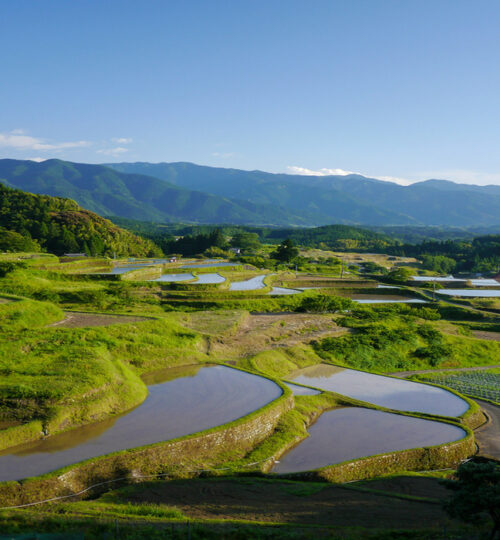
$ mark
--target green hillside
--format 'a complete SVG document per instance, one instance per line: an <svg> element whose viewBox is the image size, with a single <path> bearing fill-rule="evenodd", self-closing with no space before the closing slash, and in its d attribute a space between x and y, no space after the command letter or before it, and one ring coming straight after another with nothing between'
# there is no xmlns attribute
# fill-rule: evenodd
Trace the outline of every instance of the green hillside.
<svg viewBox="0 0 500 540"><path fill-rule="evenodd" d="M261 171L250 171L209 167L184 162L155 164L141 162L108 164L120 172L147 174L184 188L202 190L206 192L263 204L276 204L295 213L311 212L315 214L316 220L306 225L321 225L333 223L376 225L420 225L470 227L500 225L500 191L497 186L478 186L461 184L445 181L430 180L406 186L353 174L342 176L313 176L282 174L273 174Z"/></svg>
<svg viewBox="0 0 500 540"><path fill-rule="evenodd" d="M125 174L105 166L74 163L52 159L40 163L8 159L0 160L0 181L9 186L34 193L63 197L69 197L85 208L104 216L118 216L141 220L164 221L184 221L196 223L244 223L283 226L317 224L324 223L313 212L302 215L271 204L261 204L250 201L238 201L216 195L191 190L142 174Z"/></svg>
<svg viewBox="0 0 500 540"><path fill-rule="evenodd" d="M35 251L40 245L44 250L57 254L69 252L85 252L90 255L111 255L115 253L119 256L152 256L161 255L161 250L151 241L137 236L117 226L96 214L82 208L72 200L28 193L6 187L0 184L0 250L5 251Z"/></svg>

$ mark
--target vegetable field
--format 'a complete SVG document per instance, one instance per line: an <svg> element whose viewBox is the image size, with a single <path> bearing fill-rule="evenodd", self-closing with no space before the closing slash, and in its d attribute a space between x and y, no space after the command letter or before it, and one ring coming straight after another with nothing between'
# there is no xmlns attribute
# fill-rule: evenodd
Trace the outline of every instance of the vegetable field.
<svg viewBox="0 0 500 540"><path fill-rule="evenodd" d="M500 373L491 372L477 371L478 372L436 374L425 378L427 381L449 387L463 394L464 394L500 403Z"/></svg>

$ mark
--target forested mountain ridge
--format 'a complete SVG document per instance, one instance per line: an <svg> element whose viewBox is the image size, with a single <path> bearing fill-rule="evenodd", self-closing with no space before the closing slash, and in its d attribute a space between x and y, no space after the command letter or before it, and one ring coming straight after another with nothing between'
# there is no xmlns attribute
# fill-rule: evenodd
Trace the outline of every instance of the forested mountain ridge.
<svg viewBox="0 0 500 540"><path fill-rule="evenodd" d="M105 166L75 163L52 159L39 163L31 161L4 159L0 161L0 181L9 186L35 193L71 198L85 208L104 216L118 216L141 220L164 221L182 221L198 223L237 223L304 226L323 222L314 212L295 213L272 204L262 204L241 200L233 200L229 198L184 188L147 175L122 173Z"/></svg>
<svg viewBox="0 0 500 540"><path fill-rule="evenodd" d="M33 194L9 188L0 184L0 250L36 249L37 244L47 251L57 254L68 252L84 252L90 255L146 256L161 256L161 251L152 241L137 236L94 213L82 208L70 199ZM20 235L25 243L21 243ZM31 243L34 239L36 244Z"/></svg>
<svg viewBox="0 0 500 540"><path fill-rule="evenodd" d="M306 210L315 211L320 215L330 215L331 219L323 224L336 223L376 225L398 225L465 226L488 226L500 224L500 186L483 186L467 185L441 180L429 180L406 186L353 174L344 176L310 176L266 173L261 171L248 171L200 166L190 163L149 163L140 162L108 164L112 168L124 172L148 174L185 188L197 189L216 194L224 193L227 197L244 198L253 202L278 204L295 211Z"/></svg>

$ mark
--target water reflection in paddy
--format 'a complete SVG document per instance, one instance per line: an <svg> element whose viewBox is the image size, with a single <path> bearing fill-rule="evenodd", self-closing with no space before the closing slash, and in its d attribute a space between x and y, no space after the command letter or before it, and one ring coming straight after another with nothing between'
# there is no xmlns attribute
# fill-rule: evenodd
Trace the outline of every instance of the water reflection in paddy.
<svg viewBox="0 0 500 540"><path fill-rule="evenodd" d="M194 282L194 284L215 284L225 282L226 278L217 273L208 273L204 274L200 274L198 277L197 281Z"/></svg>
<svg viewBox="0 0 500 540"><path fill-rule="evenodd" d="M468 407L467 402L452 393L440 388L408 381L339 367L325 364L320 364L303 369L292 374L289 379L301 384L335 392L377 405L397 410L419 412L447 416L457 417L467 411Z"/></svg>
<svg viewBox="0 0 500 540"><path fill-rule="evenodd" d="M232 282L230 285L230 290L234 291L251 290L256 290L261 289L265 287L264 281L265 275L261 275L242 281Z"/></svg>
<svg viewBox="0 0 500 540"><path fill-rule="evenodd" d="M193 275L190 273L182 273L180 274L164 274L159 278L158 278L153 281L170 282L186 281L195 279Z"/></svg>
<svg viewBox="0 0 500 540"><path fill-rule="evenodd" d="M440 294L448 295L452 296L473 297L500 297L500 289L486 290L458 289L442 289L436 292Z"/></svg>
<svg viewBox="0 0 500 540"><path fill-rule="evenodd" d="M304 291L298 290L294 289L279 287L273 287L271 291L268 293L271 295L287 295L298 294Z"/></svg>
<svg viewBox="0 0 500 540"><path fill-rule="evenodd" d="M291 383L283 383L287 386L292 390L293 395L316 395L321 394L321 392L317 390L303 386L298 385Z"/></svg>
<svg viewBox="0 0 500 540"><path fill-rule="evenodd" d="M241 263L222 261L217 261L213 262L207 261L203 263L192 263L183 265L178 268L182 268L180 269L190 268L194 269L199 268L220 267L225 266L241 266Z"/></svg>
<svg viewBox="0 0 500 540"><path fill-rule="evenodd" d="M413 448L431 446L458 440L465 436L465 431L459 427L445 423L427 420L362 408L343 408L324 412L308 430L310 436L282 457L272 470L277 473L288 473L306 471L345 461L368 456Z"/></svg>
<svg viewBox="0 0 500 540"><path fill-rule="evenodd" d="M141 446L171 439L230 422L263 406L281 395L282 391L276 384L264 378L224 366L207 367L193 366L189 368L170 369L144 379L149 386L149 395L143 403L124 415L47 438L43 440L0 452L0 481L13 480L42 474L82 460L129 448Z"/></svg>

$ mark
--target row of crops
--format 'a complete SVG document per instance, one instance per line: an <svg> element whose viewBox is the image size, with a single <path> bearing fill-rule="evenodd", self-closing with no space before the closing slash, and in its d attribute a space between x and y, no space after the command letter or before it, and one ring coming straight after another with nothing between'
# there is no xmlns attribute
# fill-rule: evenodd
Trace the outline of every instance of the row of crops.
<svg viewBox="0 0 500 540"><path fill-rule="evenodd" d="M433 375L424 379L428 381L437 384L447 386L463 394L485 399L500 403L500 373L492 373L480 371L468 372L453 374L448 374L442 373Z"/></svg>

